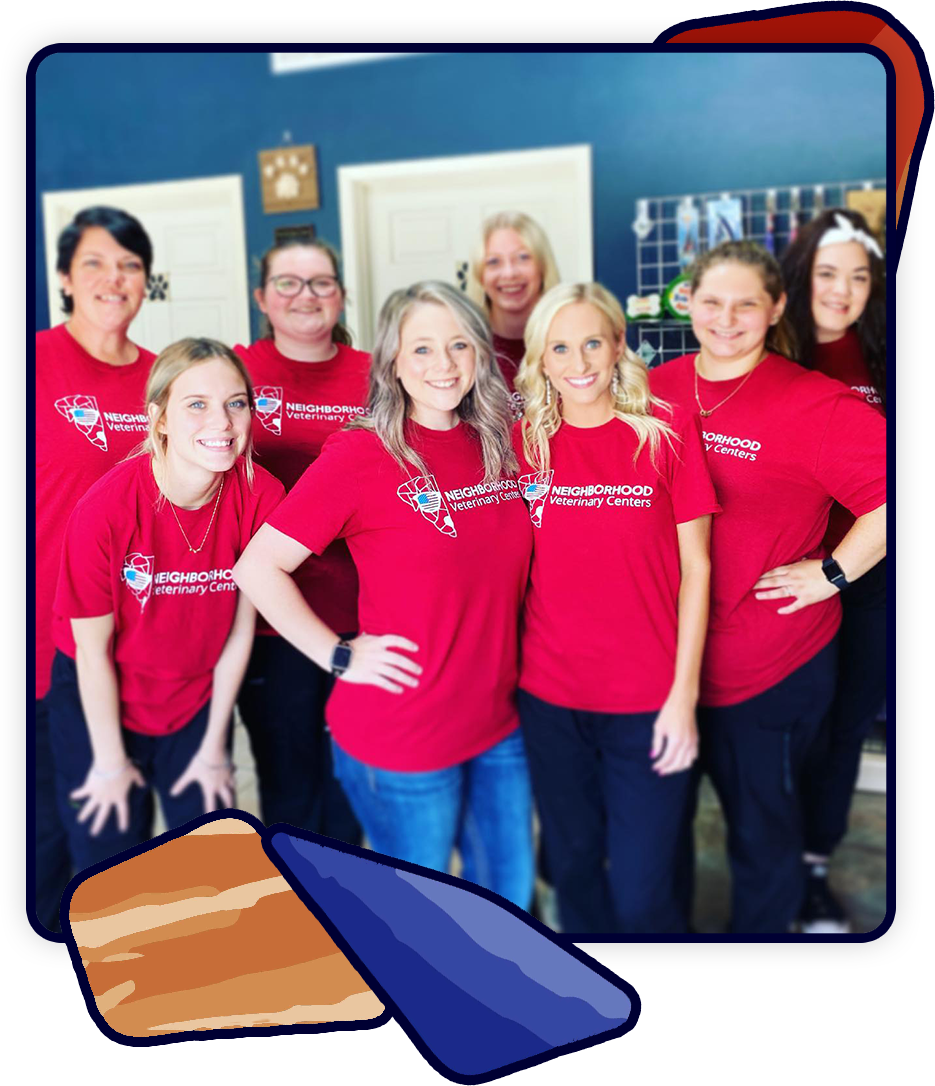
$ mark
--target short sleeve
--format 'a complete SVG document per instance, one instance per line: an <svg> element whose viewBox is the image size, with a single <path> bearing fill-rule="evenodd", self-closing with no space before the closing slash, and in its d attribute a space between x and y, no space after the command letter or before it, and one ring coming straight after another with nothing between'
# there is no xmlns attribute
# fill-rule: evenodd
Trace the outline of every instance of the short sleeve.
<svg viewBox="0 0 935 1086"><path fill-rule="evenodd" d="M255 469L253 513L249 523L247 541L251 538L266 521L282 501L285 495L285 489L282 483L271 474L260 469Z"/></svg>
<svg viewBox="0 0 935 1086"><path fill-rule="evenodd" d="M721 513L721 509L710 474L700 426L699 417L674 408L671 423L677 437L670 448L666 438L661 438L666 457L666 479L672 503L676 524L685 523L704 515Z"/></svg>
<svg viewBox="0 0 935 1086"><path fill-rule="evenodd" d="M827 493L858 518L886 503L886 419L861 397L848 391L835 398L818 451L815 468L816 479L826 489Z"/></svg>
<svg viewBox="0 0 935 1086"><path fill-rule="evenodd" d="M114 612L112 569L113 562L110 527L105 518L89 503L79 503L69 519L64 536L59 575L54 606L55 613L67 619L100 617Z"/></svg>
<svg viewBox="0 0 935 1086"><path fill-rule="evenodd" d="M363 432L339 432L327 439L318 458L308 467L295 485L268 518L267 523L320 556L334 539L352 534L355 515L359 504L359 474L362 469L360 452L363 442L369 435Z"/></svg>

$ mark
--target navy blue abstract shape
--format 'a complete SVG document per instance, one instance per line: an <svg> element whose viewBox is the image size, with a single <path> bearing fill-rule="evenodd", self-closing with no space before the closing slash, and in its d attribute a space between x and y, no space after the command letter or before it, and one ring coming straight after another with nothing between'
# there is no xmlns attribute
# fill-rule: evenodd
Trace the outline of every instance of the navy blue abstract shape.
<svg viewBox="0 0 935 1086"><path fill-rule="evenodd" d="M323 839L306 839L275 831L269 841L269 855L388 1007L429 1062L443 1075L460 1083L480 1083L622 1034L634 1026L639 1010L638 996L630 987L576 949L558 944L546 930L495 896L454 879Z"/></svg>

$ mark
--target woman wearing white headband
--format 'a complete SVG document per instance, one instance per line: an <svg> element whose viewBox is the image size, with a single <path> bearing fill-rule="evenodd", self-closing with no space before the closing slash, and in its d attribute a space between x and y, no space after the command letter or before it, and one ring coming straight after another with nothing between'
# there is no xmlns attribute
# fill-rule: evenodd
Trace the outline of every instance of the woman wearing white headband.
<svg viewBox="0 0 935 1086"><path fill-rule="evenodd" d="M885 553L886 449L884 420L847 388L821 374L807 372L783 355L789 350L784 311L787 299L778 262L751 240L729 241L702 255L693 267L690 308L699 350L651 370L650 385L655 396L700 415L711 474L723 512L713 520L711 547L711 607L699 699L700 764L718 790L727 823L732 882L732 932L748 934L787 932L797 917L804 890L801 779L807 753L834 697L840 605L838 596L876 564ZM846 505L858 519L844 540L829 553L823 541L833 500Z"/></svg>
<svg viewBox="0 0 935 1086"><path fill-rule="evenodd" d="M789 298L787 311L798 341L798 361L850 386L882 415L886 410L886 312L883 252L862 215L853 211L828 209L805 227L782 257ZM811 752L804 779L805 855L807 886L799 922L802 932L847 932L849 928L843 907L828 888L828 860L847 830L849 809L858 773L862 744L886 695L886 566L885 558L842 594L843 614L836 696ZM834 550L853 523L853 517L840 505L833 507L824 544Z"/></svg>

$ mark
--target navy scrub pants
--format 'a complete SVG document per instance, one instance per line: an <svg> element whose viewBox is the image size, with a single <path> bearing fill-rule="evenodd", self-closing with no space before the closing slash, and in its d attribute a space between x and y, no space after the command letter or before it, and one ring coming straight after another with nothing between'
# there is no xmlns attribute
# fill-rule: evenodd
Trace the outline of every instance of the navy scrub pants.
<svg viewBox="0 0 935 1086"><path fill-rule="evenodd" d="M60 816L56 796L55 771L49 732L48 697L35 701L34 759L34 799L33 820L34 886L36 919L50 932L60 931L59 910L62 893L72 874L68 837Z"/></svg>
<svg viewBox="0 0 935 1086"><path fill-rule="evenodd" d="M821 727L805 764L803 782L803 805L805 821L804 851L821 856L830 856L845 835L864 742L886 697L887 661L886 563L885 558L842 593L843 617L839 641L839 661L834 701Z"/></svg>
<svg viewBox="0 0 935 1086"><path fill-rule="evenodd" d="M802 789L803 767L809 748L833 698L838 644L836 638L810 660L768 690L733 706L699 707L700 765L711 779L719 797L727 825L728 851L732 880L730 931L736 934L787 933L798 913L804 891Z"/></svg>
<svg viewBox="0 0 935 1086"><path fill-rule="evenodd" d="M151 839L154 810L153 789L157 790L167 827L173 829L204 813L204 801L200 787L193 782L177 797L168 794L199 748L207 727L208 706L203 707L186 726L167 736L149 736L123 729L122 736L128 758L136 764L149 787L133 786L129 794L129 826L125 832L118 831L116 815L113 811L97 836L90 835L91 820L80 824L76 819L85 801L72 801L69 794L84 783L93 760L91 744L78 690L76 665L73 659L57 651L52 664L52 685L46 699L49 709L50 738L55 768L55 789L58 812L66 831L73 873Z"/></svg>
<svg viewBox="0 0 935 1086"><path fill-rule="evenodd" d="M566 934L635 933L675 933L687 931L687 917L675 884L682 833L691 792L691 771L661 777L653 771L649 756L656 713L612 714L574 710L555 706L520 689L518 702L545 852L556 893L562 929Z"/></svg>
<svg viewBox="0 0 935 1086"><path fill-rule="evenodd" d="M362 831L340 784L334 777L330 739L325 727L324 709L335 680L280 636L257 636L237 704L249 736L256 768L262 820L267 826L280 822L356 845L361 843Z"/></svg>

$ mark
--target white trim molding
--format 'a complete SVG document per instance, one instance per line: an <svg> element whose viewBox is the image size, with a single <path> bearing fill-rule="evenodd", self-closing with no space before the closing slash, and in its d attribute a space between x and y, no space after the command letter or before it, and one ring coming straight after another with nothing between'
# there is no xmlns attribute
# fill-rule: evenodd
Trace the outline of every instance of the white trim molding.
<svg viewBox="0 0 935 1086"><path fill-rule="evenodd" d="M410 56L424 55L417 53L374 52L271 52L270 57L272 74L276 75L327 68L342 65Z"/></svg>

